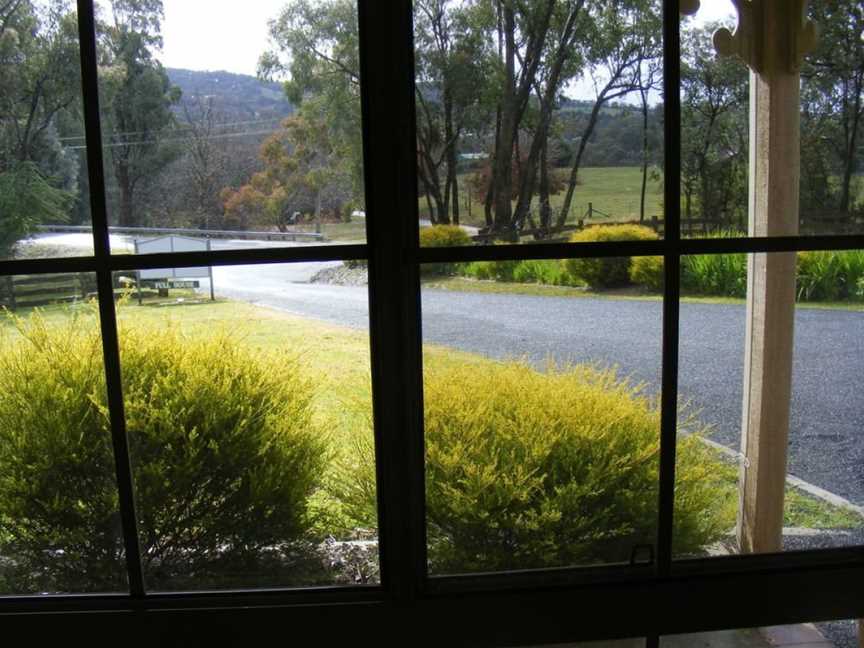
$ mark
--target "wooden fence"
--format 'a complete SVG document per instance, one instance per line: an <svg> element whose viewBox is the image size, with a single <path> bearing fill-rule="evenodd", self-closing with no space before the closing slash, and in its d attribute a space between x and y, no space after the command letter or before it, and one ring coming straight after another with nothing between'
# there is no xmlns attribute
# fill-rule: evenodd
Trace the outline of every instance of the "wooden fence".
<svg viewBox="0 0 864 648"><path fill-rule="evenodd" d="M0 305L10 310L85 300L95 295L96 291L96 281L95 276L89 273L68 273L64 274L49 274L6 276L0 280Z"/></svg>

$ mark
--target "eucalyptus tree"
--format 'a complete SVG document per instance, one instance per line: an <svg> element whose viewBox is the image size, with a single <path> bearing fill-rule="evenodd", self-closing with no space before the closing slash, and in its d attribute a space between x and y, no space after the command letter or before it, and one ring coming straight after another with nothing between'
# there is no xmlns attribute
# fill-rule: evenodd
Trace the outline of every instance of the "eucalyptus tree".
<svg viewBox="0 0 864 648"><path fill-rule="evenodd" d="M802 148L802 154L813 156L813 148L829 145L833 150L840 177L838 207L841 212L847 213L854 207L853 180L859 168L861 141L864 124L864 23L864 5L857 0L823 0L810 4L810 16L820 28L816 51L806 58L802 75L803 79L802 98L807 126L818 128L821 136L819 141L810 141L808 149ZM818 158L807 160L808 164L819 162Z"/></svg>
<svg viewBox="0 0 864 648"><path fill-rule="evenodd" d="M595 96L590 114L582 132L577 150L573 157L564 198L556 222L557 227L563 226L568 218L577 184L579 172L584 154L594 132L601 110L612 101L637 92L644 93L646 77L662 53L660 11L658 0L626 0L621 2L611 3L598 2L592 4L582 37L586 50L587 73L595 89Z"/></svg>
<svg viewBox="0 0 864 648"><path fill-rule="evenodd" d="M119 196L115 210L117 224L123 226L144 225L146 218L144 211L146 189L154 184L158 176L179 153L179 149L166 142L176 123L171 107L180 100L179 88L172 86L162 65L155 57L162 45L161 24L164 14L162 0L111 0L107 18L99 21L100 69L100 90L102 97L102 123L114 179Z"/></svg>
<svg viewBox="0 0 864 648"><path fill-rule="evenodd" d="M327 125L328 136L350 170L353 200L359 207L363 199L362 140L360 96L360 73L357 14L356 3L350 0L290 0L270 25L270 36L274 47L262 55L259 62L259 76L284 80L284 87L288 98L297 107L313 98L322 123Z"/></svg>
<svg viewBox="0 0 864 648"><path fill-rule="evenodd" d="M746 69L735 60L719 57L714 51L712 36L718 25L688 28L682 35L681 104L681 179L685 219L694 218L698 213L704 219L727 225L739 220L746 208L747 130L748 80Z"/></svg>
<svg viewBox="0 0 864 648"><path fill-rule="evenodd" d="M74 152L59 138L58 121L62 113L77 114L80 110L80 76L75 15L67 2L56 0L46 3L35 3L28 0L5 0L0 3L0 153L0 253L8 255L17 240L29 233L41 222L66 220L77 186L77 162Z"/></svg>
<svg viewBox="0 0 864 648"><path fill-rule="evenodd" d="M418 175L427 200L435 206L430 211L434 223L458 223L460 215L458 171L458 155L462 137L467 131L478 132L491 116L483 101L484 87L488 77L489 47L481 31L474 29L470 12L463 3L446 0L417 0L414 5L418 168Z"/></svg>

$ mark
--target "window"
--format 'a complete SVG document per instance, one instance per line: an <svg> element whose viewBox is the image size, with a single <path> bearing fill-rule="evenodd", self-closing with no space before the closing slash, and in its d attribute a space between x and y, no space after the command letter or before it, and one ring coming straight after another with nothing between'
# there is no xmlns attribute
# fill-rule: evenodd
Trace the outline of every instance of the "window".
<svg viewBox="0 0 864 648"><path fill-rule="evenodd" d="M69 524L83 545L101 542L102 562L75 561L71 551L48 538L44 552L37 546L29 552L39 558L27 571L29 586L3 592L0 607L6 625L33 633L82 630L137 635L155 641L169 633L179 641L249 642L272 635L273 630L313 635L329 644L353 641L373 627L377 641L399 638L410 643L517 645L635 638L655 647L663 635L864 617L860 586L864 572L860 527L860 475L854 464L836 488L851 508L815 495L814 488L797 493L795 519L822 522L851 532L818 547L777 546L776 530L784 527L782 505L786 482L785 451L775 440L787 438L764 421L776 422L784 403L798 403L799 411L814 417L808 382L796 381L789 351L795 345L803 363L837 357L835 345L848 343L847 356L860 352L858 311L820 311L815 333L797 323L792 336L796 289L836 296L848 289L849 271L826 281L807 281L831 254L864 249L864 235L829 229L804 237L786 221L776 224L777 204L756 205L749 232L717 237L692 236L683 217L689 207L717 199L719 188L693 186L689 202L683 145L687 128L688 83L682 63L690 61L679 19L679 7L692 9L693 3L667 0L653 10L614 11L603 2L583 10L605 12L622 38L608 37L612 54L598 56L599 65L611 64L618 45L644 27L642 45L662 49L662 58L651 71L641 63L627 69L642 92L643 103L616 106L621 122L605 123L606 135L629 119L638 126L644 113L655 126L655 139L635 145L637 166L645 160L662 170L662 183L655 177L649 208L664 210L647 237L630 231L616 238L568 239L579 226L582 207L557 210L572 227L556 231L554 217L540 209L534 215L528 193L511 200L513 185L530 187L532 178L512 173L512 165L500 162L484 172L481 125L462 123L465 159L455 161L437 131L448 119L429 104L445 99L431 91L441 59L415 56L414 41L431 51L447 39L424 44L422 39L442 37L446 16L434 11L442 2L370 2L342 3L349 11L337 21L339 28L357 19L356 73L342 91L360 93L362 158L352 159L346 174L358 171L366 204L350 206L346 230L353 237L336 244L291 246L279 242L273 246L201 246L194 243L134 250L137 254L118 254L108 225L135 215L133 184L123 187L123 149L142 153L128 137L135 131L158 128L152 123L117 131L118 114L109 114L112 93L123 91L96 40L107 33L97 26L102 4L79 0L76 21L56 27L68 30L66 46L80 42L83 132L75 134L82 182L88 182L90 204L77 207L92 222L93 250L45 258L7 258L0 262L0 274L14 300L19 294L95 298L87 339L62 338L48 367L71 366L70 344L91 345L80 372L56 374L51 380L75 401L98 405L100 438L89 470L80 475L80 484L69 484L69 504L22 496L21 505L49 503L73 514ZM313 351L340 354L349 348L357 352L349 377L330 375L330 385L368 379L371 386L369 437L345 454L349 461L365 455L365 479L354 486L363 490L365 510L377 526L375 544L362 564L371 570L356 578L304 578L300 558L287 573L260 571L262 557L270 557L281 531L249 549L216 566L207 560L233 542L244 523L264 529L286 522L280 500L263 502L258 517L239 515L228 530L219 530L207 516L232 502L224 493L247 497L253 490L246 465L219 472L223 464L205 465L196 474L184 468L200 455L184 455L180 448L161 454L176 463L164 474L147 473L147 452L163 451L172 443L171 434L182 427L175 415L201 406L204 396L220 403L242 387L266 387L274 399L265 413L237 412L229 431L244 429L245 421L272 414L275 420L314 420L315 412L300 412L306 402L300 397L293 413L285 409L303 388L299 381L286 390L283 381L270 382L289 373L291 362L252 376L244 372L254 365L255 342L291 329L285 345L289 348L320 334L327 342L315 344ZM491 454L501 457L506 449L518 460L527 452L518 433L527 430L512 407L524 384L532 388L532 399L542 406L545 389L578 394L563 403L570 408L582 407L597 394L597 412L608 412L606 393L617 389L634 421L618 431L633 433L633 448L623 441L616 451L595 460L610 467L639 455L643 459L628 472L642 481L604 482L601 469L591 495L605 501L625 491L628 497L609 510L640 514L637 521L612 515L589 521L577 533L600 536L596 543L572 543L572 529L560 530L563 549L519 551L535 539L542 519L528 519L537 511L528 511L509 528L486 515L470 529L453 505L457 497L479 499L493 492L481 485L473 491L454 488L479 477L458 472L467 462L456 456L438 460L459 421L474 420L477 434L495 424L488 440ZM221 349L205 349L203 364L188 354L195 344L182 345L170 362L189 371L152 372L156 350L186 333L163 326L155 336L134 330L146 317L124 323L122 307L115 306L115 286L133 286L121 299L154 303L161 291L174 291L175 298L208 303L208 281L218 290L227 268L240 269L227 290L254 303L274 284L258 281L262 274L286 283L300 266L344 261L368 264L368 296L355 301L337 290L313 304L318 320L327 320L328 304L341 299L351 314L354 334L342 336L325 329L306 332L290 313L279 312L266 319L238 301L225 307L235 309L228 327L244 328L252 346L234 354L234 347L222 349L236 361L237 376L225 378L214 361ZM512 301L493 311L492 300L474 299L482 293L444 292L434 282L448 283L440 270L486 263L507 274L520 262L525 272L543 273L574 265L586 274L599 267L609 272L627 258L627 272L638 266L657 294L653 300L630 302L612 314L599 308L592 312L586 300L556 333L562 345L570 344L568 362L611 360L649 385L637 395L618 379L603 376L609 366L575 376L564 367L545 371L541 366L549 349L529 336L567 309L551 302L531 303L531 299L547 299L531 293L514 308ZM524 20L511 3L476 3L479 10L501 9L476 18L486 20L488 41L450 40L465 49L462 67L469 88L490 75L463 62L498 56L498 40L513 64L510 76L532 63L520 48L530 46L527 31L539 23ZM693 404L704 412L705 422L736 428L738 379L750 399L742 417L747 436L739 454L719 431L716 444L697 444L680 401L690 398L689 388L713 381L702 369L705 365L732 384L731 391L696 390L707 400ZM736 290L745 265L743 293L749 299L745 316L721 321L702 304L690 309L688 282L705 275L715 278L729 265ZM531 159L532 134L547 127L543 117L544 79L526 80L531 129L510 125L509 143L528 149L525 164L536 164L537 181L545 186L551 149L537 150ZM720 498L731 513L730 524L741 517L734 551L711 552L694 528L705 522L702 514ZM537 12L562 34L564 47L576 43L570 31L583 16L581 2L537 3ZM441 353L438 346L476 326L491 326L502 325L513 343L505 350L480 334L463 338L462 352L482 351L488 358ZM750 132L750 175L774 181L777 165L788 162L771 145L758 149L760 140ZM843 411L860 420L860 394L847 383L857 379L854 370L835 370L830 365L806 379L822 383L834 380L850 392ZM440 239L425 232L445 222L453 220L453 204L466 213L478 214L476 229ZM790 451L794 471L798 460L818 463L812 452L843 454L843 443L852 443L847 429L840 424L838 447L810 443L819 450ZM767 109L760 115L759 128L776 128L770 117L790 104L772 100L790 88L776 88L763 78ZM269 207L279 206L279 180L272 175L248 184ZM202 554L183 548L154 561L151 557L171 539L200 534ZM318 174L320 159L340 157L328 149L301 160L322 187L352 180ZM70 562L68 585L45 587L38 578L44 569ZM294 470L284 484L287 498L304 475L315 479L326 473L326 457L310 468ZM741 166L729 169L731 157L741 152L712 142L718 171L740 174ZM33 454L42 460L20 463L44 480L62 457ZM587 483L567 472L554 490L557 495L573 488L575 507L583 505L576 492ZM4 75L19 52L12 36L0 35ZM719 221L735 225L740 204L731 198L728 206L712 203ZM492 400L476 377L507 382L512 391ZM305 233L316 235L316 226L328 226L319 197L312 196L313 216ZM716 349L706 342L705 323L723 329L710 337L728 338L731 345ZM3 514L0 531L8 537L11 523L27 525L26 515ZM578 512L561 504L558 509L541 509L553 519L572 519ZM460 170L478 166L475 185L465 194ZM35 395L26 397L35 418L52 413L48 396L37 411ZM810 420L804 432L830 430L835 421ZM159 380L166 375L183 377L179 384L166 386L157 402ZM112 522L97 529L86 513L96 504L101 506L99 520ZM315 455L317 439L305 427L296 433L309 441L307 456ZM103 488L98 502L84 486L98 476ZM553 421L540 416L530 429L540 432L554 429ZM623 200L618 209L648 217L653 214ZM798 272L798 287L790 280L805 254L811 274ZM740 350L748 370L723 364ZM291 232L297 221L268 224L268 230ZM173 508L160 520L158 497L171 499ZM805 476L794 473L802 481L819 486L818 466ZM592 202L584 208L592 217L603 218L603 207ZM2 458L13 455L6 440L18 429L4 430ZM496 414L511 406L500 420L483 414L482 408L491 403ZM40 614L55 613L50 630L39 627ZM845 210L854 178L841 182ZM274 69L293 63L273 56L264 60ZM3 555L0 571L24 563ZM131 37L118 22L110 33L118 39ZM485 223L485 192L491 195L491 223ZM526 478L544 469L524 460ZM158 430L150 445L142 442L142 430ZM294 127L307 129L301 139L315 134L315 126L294 122ZM211 327L212 322L202 316L189 330ZM483 448L475 441L462 445L479 457ZM235 199L237 218L246 213L242 196ZM730 531L714 520L711 537ZM28 384L36 392L49 383L41 378ZM211 406L195 415L202 420L215 415ZM599 87L608 76L598 68L594 81ZM184 524L181 516L193 513L202 517ZM511 181L504 190L493 182L502 177ZM362 549L369 538L357 537L353 546ZM195 140L191 118L185 141ZM75 429L61 422L58 431L71 434ZM14 413L11 402L3 405L10 421ZM198 427L189 424L187 438L195 437ZM552 199L555 193L547 186L539 191ZM765 2L766 6L779 13L780 3ZM0 194L0 207L15 194ZM15 476L2 471L0 485ZM295 152L300 139L281 151ZM514 154L515 166L524 170L522 159ZM594 335L578 337L591 324ZM313 12L317 4L295 3ZM242 449L234 435L228 447ZM48 537L30 527L36 540ZM167 205L175 196L156 196ZM629 347L618 341L628 337L635 343ZM216 228L195 220L193 227ZM220 379L232 386L219 392ZM339 420L316 424L339 427ZM179 502L172 488L189 499ZM207 499L209 483L218 489ZM164 116L163 104L152 118ZM262 454L254 449L249 455L257 460ZM773 345L774 354L765 352L765 344ZM486 126L496 121L493 109ZM232 125L221 134L236 134ZM276 452L276 461L291 460ZM574 116L571 130L582 123ZM747 463L740 478L734 473ZM583 110L575 101L571 112ZM283 312L294 307L285 300ZM511 322L497 321L506 313ZM571 144L581 140L571 133ZM543 550L549 558L536 559ZM462 29L461 22L447 28ZM118 3L127 9L135 3ZM799 114L797 102L790 111ZM170 91L162 99L170 103ZM206 127L206 118L196 121Z"/></svg>

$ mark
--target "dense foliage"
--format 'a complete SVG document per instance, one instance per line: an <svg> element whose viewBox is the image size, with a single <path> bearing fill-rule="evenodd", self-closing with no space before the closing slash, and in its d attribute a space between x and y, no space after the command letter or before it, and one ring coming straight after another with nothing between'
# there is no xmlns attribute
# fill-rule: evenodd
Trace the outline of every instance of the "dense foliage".
<svg viewBox="0 0 864 648"><path fill-rule="evenodd" d="M467 232L457 225L435 225L430 227L420 228L419 243L421 247L452 247L469 245L473 242ZM456 264L451 263L433 263L422 265L420 270L423 275L444 275L453 274Z"/></svg>
<svg viewBox="0 0 864 648"><path fill-rule="evenodd" d="M296 561L312 521L307 500L319 488L328 451L321 431L312 420L313 384L303 376L295 358L282 352L260 357L218 334L192 340L170 327L157 331L124 325L120 335L125 408L135 488L142 558L149 587L175 589L194 577L195 586L262 584L276 577L266 559L287 550ZM18 336L10 335L0 351L0 552L0 579L8 578L3 591L112 591L125 589L123 550L98 327L75 320L64 326L50 326L36 315L18 322Z"/></svg>
<svg viewBox="0 0 864 648"><path fill-rule="evenodd" d="M516 361L487 366L427 364L424 380L427 510L430 568L436 573L543 567L628 560L634 545L655 542L659 439L659 413L639 388L609 373L582 366L539 371ZM675 521L676 549L691 553L718 539L734 522L714 494L713 460L695 435L679 439ZM374 460L369 447L358 447L358 459L348 491L355 515L367 521L374 510Z"/></svg>
<svg viewBox="0 0 864 648"><path fill-rule="evenodd" d="M629 282L630 257L613 257L611 258L578 258L568 259L565 263L568 272L574 280L581 281L593 288L610 288L625 285ZM657 240L657 235L652 229L637 225L610 225L587 228L572 235L570 241L575 243L646 240Z"/></svg>

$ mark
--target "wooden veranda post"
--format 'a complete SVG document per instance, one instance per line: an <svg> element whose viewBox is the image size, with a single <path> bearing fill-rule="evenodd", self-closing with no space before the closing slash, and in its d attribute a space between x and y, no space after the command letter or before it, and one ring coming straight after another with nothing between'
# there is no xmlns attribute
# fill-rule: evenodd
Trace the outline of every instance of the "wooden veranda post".
<svg viewBox="0 0 864 648"><path fill-rule="evenodd" d="M796 253L757 253L749 256L742 424L742 463L740 475L737 533L739 550L744 553L781 551L782 547L783 507L786 477L793 352ZM734 34L723 28L714 35L714 44L720 55L738 55L750 68L749 236L797 235L798 231L800 157L800 66L803 56L815 46L816 28L806 18L806 0L733 0L739 20Z"/></svg>

